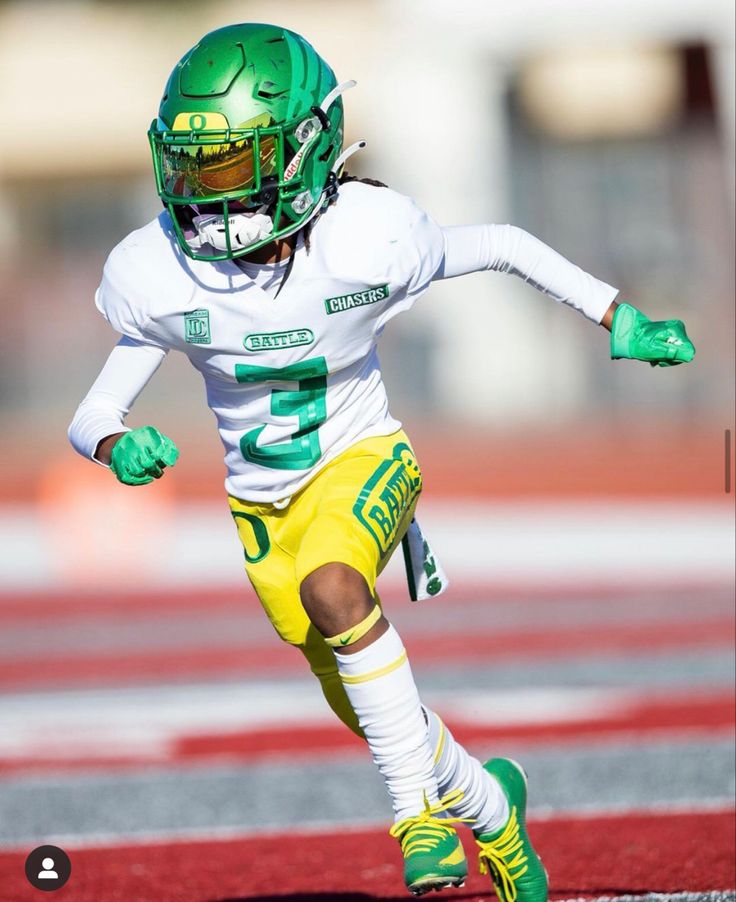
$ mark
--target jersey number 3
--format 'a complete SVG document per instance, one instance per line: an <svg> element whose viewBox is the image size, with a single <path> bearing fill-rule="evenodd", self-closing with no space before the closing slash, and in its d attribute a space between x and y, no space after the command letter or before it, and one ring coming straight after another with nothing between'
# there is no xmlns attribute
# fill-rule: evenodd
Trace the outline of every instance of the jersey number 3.
<svg viewBox="0 0 736 902"><path fill-rule="evenodd" d="M321 451L317 430L326 421L326 387L327 365L323 356L281 368L274 368L235 364L235 375L238 383L285 382L297 382L297 389L274 388L271 392L271 411L275 416L298 417L298 428L287 441L259 447L257 441L265 425L249 431L240 438L240 449L245 460L270 468L293 470L310 468L320 459Z"/></svg>

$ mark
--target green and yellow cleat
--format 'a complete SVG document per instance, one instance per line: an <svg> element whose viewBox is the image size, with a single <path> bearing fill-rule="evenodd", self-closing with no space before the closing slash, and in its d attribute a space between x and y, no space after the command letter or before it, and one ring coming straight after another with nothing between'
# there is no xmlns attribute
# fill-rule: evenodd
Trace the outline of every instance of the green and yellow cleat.
<svg viewBox="0 0 736 902"><path fill-rule="evenodd" d="M544 866L535 851L526 832L525 819L527 795L527 777L521 766L511 759L494 758L484 764L484 768L500 785L508 801L510 816L505 826L497 831L476 836L476 842L479 847L479 866L482 874L490 874L499 902L548 902L548 879Z"/></svg>
<svg viewBox="0 0 736 902"><path fill-rule="evenodd" d="M431 890L440 890L449 886L462 886L467 876L467 862L461 842L452 824L463 820L458 818L438 817L462 797L462 792L457 791L450 793L435 805L431 807L425 796L425 809L418 815L406 818L394 824L388 833L399 840L404 858L404 880L409 891L415 895L421 895Z"/></svg>

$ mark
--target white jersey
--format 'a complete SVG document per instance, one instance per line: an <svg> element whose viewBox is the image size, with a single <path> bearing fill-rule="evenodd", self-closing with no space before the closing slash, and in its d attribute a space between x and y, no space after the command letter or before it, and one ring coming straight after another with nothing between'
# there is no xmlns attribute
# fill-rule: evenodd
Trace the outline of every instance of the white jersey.
<svg viewBox="0 0 736 902"><path fill-rule="evenodd" d="M334 457L362 438L392 433L401 425L390 416L376 353L376 341L387 322L398 312L409 308L432 281L484 270L512 273L599 323L618 291L580 269L524 230L508 225L438 227L411 199L389 190L353 182L342 186L336 203L314 222L309 251L299 237L288 279L283 265L256 266L243 260L216 262L190 260L179 249L167 213L125 239L109 256L95 302L105 318L123 336L76 413L68 434L77 451L92 459L101 439L126 430L125 416L170 349L183 351L203 376L225 450L227 492L241 499L271 503L287 499Z"/></svg>
<svg viewBox="0 0 736 902"><path fill-rule="evenodd" d="M110 253L96 298L98 308L112 327L135 342L185 353L204 378L208 403L214 412L225 451L227 492L244 500L271 502L293 495L321 467L357 441L370 436L390 434L401 426L389 413L376 351L376 340L393 315L409 308L426 289L444 259L443 231L410 199L387 189L350 182L341 187L339 200L313 224L309 251L300 240L288 278L275 298L233 261L214 262L189 260L178 248L167 213L127 237Z"/></svg>

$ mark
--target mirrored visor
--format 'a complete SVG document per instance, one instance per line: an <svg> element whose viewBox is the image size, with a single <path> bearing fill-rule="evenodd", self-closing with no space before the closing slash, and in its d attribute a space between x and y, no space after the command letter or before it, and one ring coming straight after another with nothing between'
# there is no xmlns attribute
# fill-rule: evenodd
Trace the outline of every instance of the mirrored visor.
<svg viewBox="0 0 736 902"><path fill-rule="evenodd" d="M240 191L245 193L252 189L256 182L256 173L259 166L261 180L276 173L277 163L277 145L275 135L260 136L259 147L259 161L255 159L254 147L255 143L252 137L215 144L160 144L159 149L164 190L168 195L203 198Z"/></svg>

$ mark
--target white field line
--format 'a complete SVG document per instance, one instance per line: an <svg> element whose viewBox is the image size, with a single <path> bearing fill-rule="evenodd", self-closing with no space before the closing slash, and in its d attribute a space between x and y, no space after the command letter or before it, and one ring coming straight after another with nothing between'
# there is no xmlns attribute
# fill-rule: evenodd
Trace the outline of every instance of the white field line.
<svg viewBox="0 0 736 902"><path fill-rule="evenodd" d="M200 735L223 734L288 725L295 728L334 725L336 721L315 684L295 682L260 684L252 690L239 685L226 686L158 687L90 692L60 693L0 698L0 759L17 761L27 758L55 761L128 757L165 760L174 753L178 739ZM427 704L452 721L495 727L600 721L626 712L653 694L612 688L547 687L538 688L463 692L456 690L425 693Z"/></svg>
<svg viewBox="0 0 736 902"><path fill-rule="evenodd" d="M235 841L253 838L277 838L285 835L285 828L271 828L227 826L206 829L188 828L155 832L68 834L44 835L43 841L70 850L114 848L222 841ZM530 822L570 819L593 819L619 816L626 813L635 816L651 814L692 815L708 813L728 813L734 811L734 799L725 797L720 799L657 803L644 807L609 806L550 809L529 809ZM323 821L317 820L301 823L289 832L290 841L300 836L341 835L388 829L388 820L370 820L360 822ZM34 835L25 843L15 840L10 843L0 842L2 853L27 852L30 843L38 845L39 837Z"/></svg>
<svg viewBox="0 0 736 902"><path fill-rule="evenodd" d="M422 501L418 518L451 579L511 581L519 579L543 584L572 578L600 582L611 580L655 580L710 579L732 580L734 528L731 506L722 502L674 502L626 503L590 501L547 502L536 499L530 501L481 503ZM210 585L213 581L243 584L242 554L225 504L183 504L145 520L134 507L109 519L105 531L96 528L100 500L76 509L42 515L30 506L5 507L0 513L0 545L6 552L0 559L0 583L7 588L60 586L117 584L133 587ZM388 580L403 580L400 553L388 564ZM616 555L601 555L600 548L616 547ZM72 516L75 529L68 528Z"/></svg>

